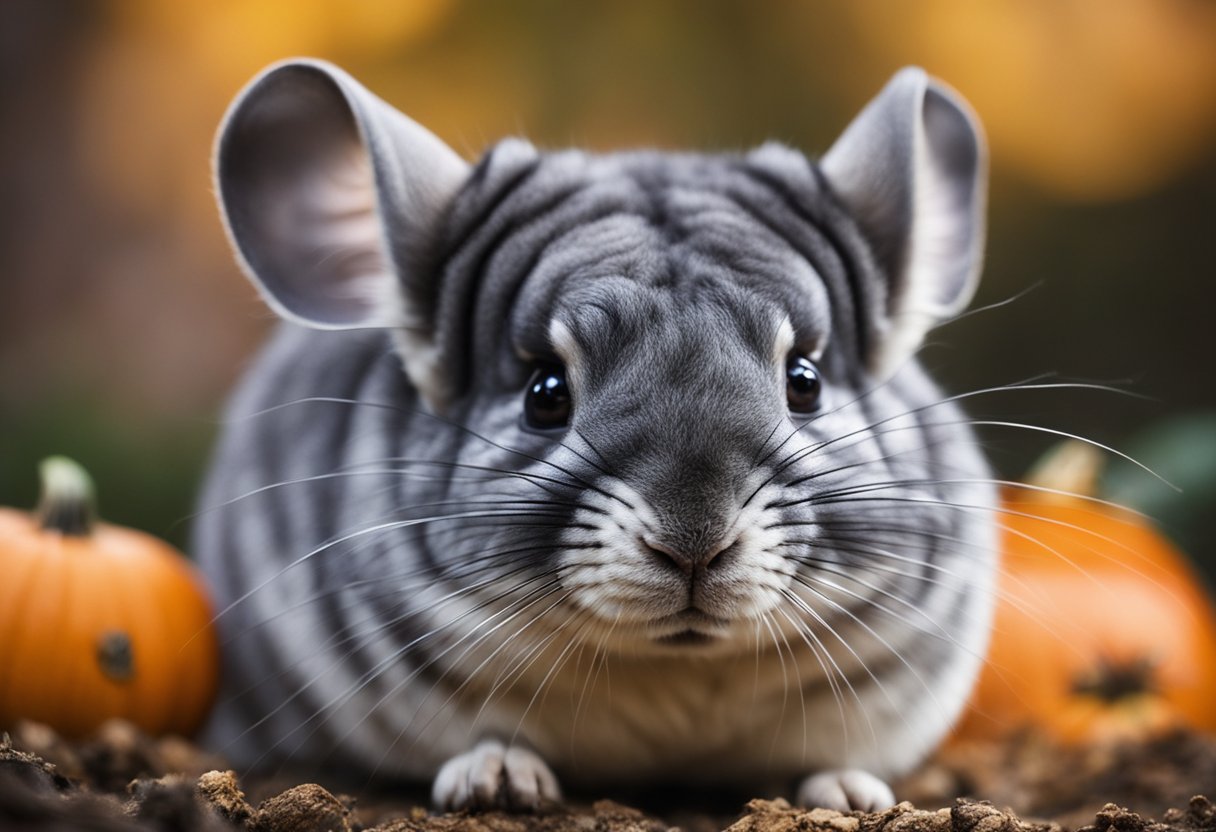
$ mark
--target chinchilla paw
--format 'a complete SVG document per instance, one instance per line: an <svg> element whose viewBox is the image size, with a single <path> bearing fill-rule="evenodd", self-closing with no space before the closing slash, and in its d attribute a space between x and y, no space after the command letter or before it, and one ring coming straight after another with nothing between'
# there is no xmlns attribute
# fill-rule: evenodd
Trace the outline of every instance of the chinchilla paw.
<svg viewBox="0 0 1216 832"><path fill-rule="evenodd" d="M496 740L484 740L469 751L452 758L442 766L434 781L431 800L437 809L444 811L498 809L517 811L535 810L543 802L562 800L558 782L546 763L535 753L525 748L507 746Z"/></svg>
<svg viewBox="0 0 1216 832"><path fill-rule="evenodd" d="M845 812L854 810L869 811L878 811L889 808L895 804L894 794L886 783L865 771L854 769L822 772L808 777L800 784L797 796L798 803L805 807L820 807Z"/></svg>

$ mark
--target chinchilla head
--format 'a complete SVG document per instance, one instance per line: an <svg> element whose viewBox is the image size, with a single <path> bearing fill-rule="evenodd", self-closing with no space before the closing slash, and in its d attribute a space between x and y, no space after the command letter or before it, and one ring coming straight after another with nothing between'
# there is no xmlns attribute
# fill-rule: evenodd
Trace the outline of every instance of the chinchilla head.
<svg viewBox="0 0 1216 832"><path fill-rule="evenodd" d="M646 652L751 650L755 639L880 628L864 609L886 608L899 619L934 583L917 578L930 563L958 563L988 517L959 507L987 500L982 485L958 485L984 473L964 421L920 371L915 355L930 327L964 308L977 284L984 231L985 154L975 121L957 95L916 68L900 71L818 162L777 143L739 154L541 152L523 140L504 140L471 167L433 135L327 63L300 61L274 66L249 84L227 116L217 147L217 182L228 229L247 272L272 307L290 321L316 328L385 330L402 360L401 386L412 386L441 430L385 444L434 463L429 482L448 513L476 519L430 524L421 543L441 578L466 591L461 609L518 610L543 633L563 627L572 640Z"/></svg>

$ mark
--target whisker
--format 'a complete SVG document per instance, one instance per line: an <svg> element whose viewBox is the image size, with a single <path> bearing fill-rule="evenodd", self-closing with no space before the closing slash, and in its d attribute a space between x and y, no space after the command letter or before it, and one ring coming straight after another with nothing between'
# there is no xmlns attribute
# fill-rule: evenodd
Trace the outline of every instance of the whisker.
<svg viewBox="0 0 1216 832"><path fill-rule="evenodd" d="M377 593L358 593L356 600L360 603L401 595L411 590L434 585L436 580L457 581L493 570L494 574L488 578L472 585L463 586L457 591L444 596L430 606L380 623L387 626L394 626L411 616L426 615L435 607L446 601L514 576L533 567L535 554L561 549L571 551L600 548L598 543L576 544L552 543L545 544L491 550L471 559L466 556L461 557L457 569L448 564L433 564L422 568L406 570L360 581L350 581L314 594L278 611L246 628L243 635L319 600L345 594L366 586L382 587L382 591ZM417 584L408 583L409 579L430 575L429 579ZM503 567L519 564L524 565L504 571ZM338 643L345 644L351 642L352 637ZM530 524L514 524L519 529ZM370 615L374 618L378 614L373 611Z"/></svg>
<svg viewBox="0 0 1216 832"><path fill-rule="evenodd" d="M928 637L943 641L972 655L979 655L965 645L961 644L937 621L923 610L888 590L869 582L850 572L832 568L838 565L829 560L804 556L795 558L798 563L814 567L816 573L826 573L855 583L877 595L895 602L923 619L937 631L925 629L918 625L913 624L906 618L890 608L879 603L874 599L848 589L835 583L831 584L835 589L862 603L869 605L906 626L912 626L915 631ZM902 573L895 574L911 577Z"/></svg>
<svg viewBox="0 0 1216 832"><path fill-rule="evenodd" d="M361 469L357 466L346 466L336 471L269 483L223 501L203 507L178 521L182 522L196 520L207 514L230 507L238 503L256 496L289 487L346 478L378 475L385 476L394 475L406 478L440 482L452 480L461 481L492 481L496 478L426 477L404 468ZM392 460L404 464L413 463L446 467L462 467L460 463L445 463L437 461L399 458ZM518 477L527 475L504 470L500 473Z"/></svg>
<svg viewBox="0 0 1216 832"><path fill-rule="evenodd" d="M608 659L607 643L615 631L620 619L618 614L604 630L597 642L590 666L581 691L573 722L574 728L577 729L579 717L584 711L584 703L589 687L593 691L597 683L600 671L606 666ZM571 748L573 753L575 731L571 733Z"/></svg>
<svg viewBox="0 0 1216 832"><path fill-rule="evenodd" d="M1044 433L1081 442L1111 454L1137 467L1177 493L1182 493L1182 489L1165 478L1144 464L1125 453L1107 445L1085 437L1066 431L1023 423L994 420L971 420L970 425L977 426L1008 427Z"/></svg>
<svg viewBox="0 0 1216 832"><path fill-rule="evenodd" d="M871 496L850 496L823 500L818 505L838 505L852 503L875 503L886 504L891 508L928 505L942 507L966 513L989 513L1029 519L1047 525L1079 532L1111 545L1145 562L1151 562L1150 558L1137 550L1113 538L1081 525L1031 512L1023 511L1006 506L959 503L925 497ZM815 526L819 521L811 519L781 521L770 524L764 528ZM1114 563L1122 563L1115 558L1098 550L1090 550ZM1136 574L1146 580L1153 580L1147 575L1133 569ZM1002 528L1012 532L1017 532L1004 524L997 524Z"/></svg>
<svg viewBox="0 0 1216 832"><path fill-rule="evenodd" d="M406 413L427 418L456 429L491 446L503 451L552 468L565 475L582 487L622 503L628 508L633 508L618 496L606 491L583 479L564 467L545 458L536 456L525 451L502 444L479 433L466 426L435 413L418 408L406 408L387 403L366 401L348 398L324 396L312 396L301 398L269 407L241 417L237 417L236 421L259 418L289 407L315 403L341 404L383 409L398 413ZM578 453L563 443L558 442L560 446L581 457Z"/></svg>
<svg viewBox="0 0 1216 832"><path fill-rule="evenodd" d="M478 519L490 517L516 517L521 516L519 512L504 511L500 512L464 512L428 517L386 522L345 534L321 545L289 563L230 603L216 614L209 623L213 625L226 614L293 568L312 559L337 545L371 534L449 520ZM555 514L559 519L564 515Z"/></svg>
<svg viewBox="0 0 1216 832"><path fill-rule="evenodd" d="M950 403L955 403L979 396L1016 391L1038 391L1062 389L1099 391L1135 397L1137 395L1108 385L1084 382L1058 382L1036 383L1018 382L1012 384L981 388L945 397L872 422L859 428L830 438L793 453L775 467L773 472L760 488L769 483L790 465L809 455L856 436L874 434L877 428L890 423L926 412ZM1127 459L1170 486L1170 484L1145 466L1122 453L1106 446L1068 433L1026 424L965 419L893 428L890 430L905 430L922 429L927 426L939 427L960 424L1017 427L1054 433L1059 436L1077 439ZM813 419L804 424L810 424Z"/></svg>
<svg viewBox="0 0 1216 832"><path fill-rule="evenodd" d="M775 627L767 613L762 619L769 630L781 666L782 678L782 702L780 715L774 723L774 730L769 749L769 761L771 761L781 736L780 730L786 712L790 686L785 662L782 656L781 644L784 643L785 649L794 665L794 676L798 682L797 687L799 695L803 754L805 758L808 736L807 709L802 683L802 675L795 652L781 629Z"/></svg>
<svg viewBox="0 0 1216 832"><path fill-rule="evenodd" d="M361 675L345 693L332 699L310 718L305 720L284 738L288 738L323 712L332 713L335 707L346 703L382 672L417 646L463 620L486 609L520 588L545 577L538 575L520 584L515 585L489 599L486 599L437 628L433 629L397 648L390 654ZM474 591L476 587L463 587L444 596L425 610L408 612L386 622L379 622L372 632L381 633L409 618L429 614L436 607L447 601L455 600ZM235 738L239 739L248 734L270 719L302 695L319 680L319 674L298 687L294 693ZM366 638L366 634L357 634L329 646L338 647L359 639ZM323 720L305 737L306 741L327 720ZM496 614L492 614L487 620L492 620ZM384 704L382 699L376 706Z"/></svg>
<svg viewBox="0 0 1216 832"><path fill-rule="evenodd" d="M883 490L905 488L912 486L989 485L1063 497L1089 504L1117 510L1146 520L1148 516L1141 512L1114 502L1078 492L999 478L933 478L925 477L896 479L862 483L827 491L820 492L804 498L787 500L776 500L765 505L764 508L780 508L813 503L825 499L879 492ZM815 474L790 482L791 486L815 479Z"/></svg>
<svg viewBox="0 0 1216 832"><path fill-rule="evenodd" d="M521 713L511 737L510 744L515 743L529 714L539 698L543 706L544 699L547 695L547 689L556 675L565 665L574 646L582 642L580 638L572 637L567 640L565 645L551 664L549 669L537 685L536 689ZM548 638L544 645L562 635L564 631L578 621L578 615L562 623ZM536 657L530 660L518 673L511 687L521 679L540 656L542 651L536 651ZM582 617L586 620L591 614L584 610ZM487 698L487 705L493 694L492 692ZM585 625L586 621L580 622Z"/></svg>
<svg viewBox="0 0 1216 832"><path fill-rule="evenodd" d="M862 704L860 697L822 642L806 624L793 616L784 607L778 606L774 610L785 618L805 644L816 660L827 682L837 708L842 728L842 742L847 748L849 744L849 722L845 709L844 692L839 682L843 681L860 708ZM799 690L804 703L804 725L805 727L805 691L800 683ZM807 739L804 727L804 754Z"/></svg>
<svg viewBox="0 0 1216 832"><path fill-rule="evenodd" d="M793 580L810 591L838 612L846 616L893 655L918 682L940 712L946 713L932 688L901 652L863 620L849 609L831 598L812 584L812 581L838 591L848 592L834 583L821 580L817 581L812 577L795 573ZM862 661L862 667L879 686L888 702L901 713L902 718L907 725L907 716L890 698L885 689L866 665Z"/></svg>
<svg viewBox="0 0 1216 832"><path fill-rule="evenodd" d="M789 589L782 589L782 595L796 608L807 614L821 627L834 637L839 644L849 653L892 706L896 707L885 687L843 636L827 623L826 619L805 600ZM810 631L809 627L803 627L799 629L806 636L810 636L815 642L823 647L824 654L841 679L849 689L858 705L858 711L865 720L872 742L878 743L877 733L861 698L848 676L840 667L832 653L821 640ZM847 726L847 718L841 725Z"/></svg>
<svg viewBox="0 0 1216 832"><path fill-rule="evenodd" d="M567 592L498 644L485 659L469 672L465 674L465 678L438 707L433 715L415 733L416 738L422 737L438 714L447 712L449 721L452 717L450 705L455 698L461 695L469 683L480 675L484 668L525 631L545 615L567 600L572 593ZM558 591L555 581L554 589L530 601L523 607L483 634L474 642L467 647L453 664L459 664L468 654L474 648L517 615L521 614ZM417 715L422 709L420 704L414 715L399 732L376 765L377 769L382 765L388 754L409 732ZM395 694L404 683L400 683L390 690L389 694ZM448 670L440 678L446 678Z"/></svg>
<svg viewBox="0 0 1216 832"><path fill-rule="evenodd" d="M1044 280L1039 280L1007 298L982 306L971 308L943 319L935 324L931 331L935 331L978 314L999 309L1012 304L1021 300L1044 285Z"/></svg>
<svg viewBox="0 0 1216 832"><path fill-rule="evenodd" d="M302 740L306 742L336 715L338 707L349 702L395 662L420 643L434 637L468 617L503 599L524 586L552 575L541 574L508 589L395 650L363 674L339 696L335 697L293 728L279 742L289 738L308 725L312 726ZM394 695L480 629L493 622L497 617L520 603L525 605L493 626L471 646L476 645L510 621L514 616L525 610L537 599L531 598L539 592L542 599L556 590L559 582L555 579L532 590L522 598L514 601L475 624L472 630L413 670L377 700L335 743L340 745ZM412 718L398 737L398 741L413 723ZM440 677L446 677L447 670Z"/></svg>

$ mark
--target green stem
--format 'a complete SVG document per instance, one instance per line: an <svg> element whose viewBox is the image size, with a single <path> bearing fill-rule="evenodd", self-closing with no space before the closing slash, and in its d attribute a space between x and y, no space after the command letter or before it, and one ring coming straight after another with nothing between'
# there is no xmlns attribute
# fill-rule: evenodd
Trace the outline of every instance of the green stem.
<svg viewBox="0 0 1216 832"><path fill-rule="evenodd" d="M88 536L91 532L96 519L94 488L91 478L81 466L66 457L56 456L45 459L39 466L42 491L37 510L41 527L45 530L58 532L67 536Z"/></svg>

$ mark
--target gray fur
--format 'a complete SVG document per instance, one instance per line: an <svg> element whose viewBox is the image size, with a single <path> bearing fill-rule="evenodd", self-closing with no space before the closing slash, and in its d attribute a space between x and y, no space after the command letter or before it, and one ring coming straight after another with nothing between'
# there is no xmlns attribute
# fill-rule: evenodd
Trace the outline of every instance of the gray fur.
<svg viewBox="0 0 1216 832"><path fill-rule="evenodd" d="M906 771L942 737L962 705L986 643L994 557L987 469L959 412L925 376L912 355L930 319L961 307L973 288L982 231L982 150L962 103L917 70L902 73L835 146L822 168L780 144L737 155L541 152L519 139L502 142L466 171L429 135L325 63L274 67L237 99L219 139L218 190L240 254L277 309L317 329L286 323L239 386L204 494L195 547L223 608L227 690L210 735L240 763L333 763L386 778L433 778L444 763L492 740L529 747L565 781L747 781L853 767L884 778ZM352 235L379 276L374 295L328 291L364 271L319 250L309 235L327 226L323 203L305 201L316 223L279 236L258 230L264 211L292 214L301 182L350 154L352 140L369 146L362 202L383 233ZM565 432L529 431L520 420L525 387L536 361L565 364L575 403ZM824 405L813 417L789 413L783 363L790 349L813 356L824 378ZM895 190L894 213L863 210L872 188ZM302 140L305 103L319 100L319 134ZM914 242L925 227L952 245L934 250ZM286 110L290 129L263 128L267 115ZM286 178L259 171L274 158L288 159ZM870 163L885 170L880 181L860 175ZM928 202L909 193L966 195ZM424 181L424 199L404 193Z"/></svg>

